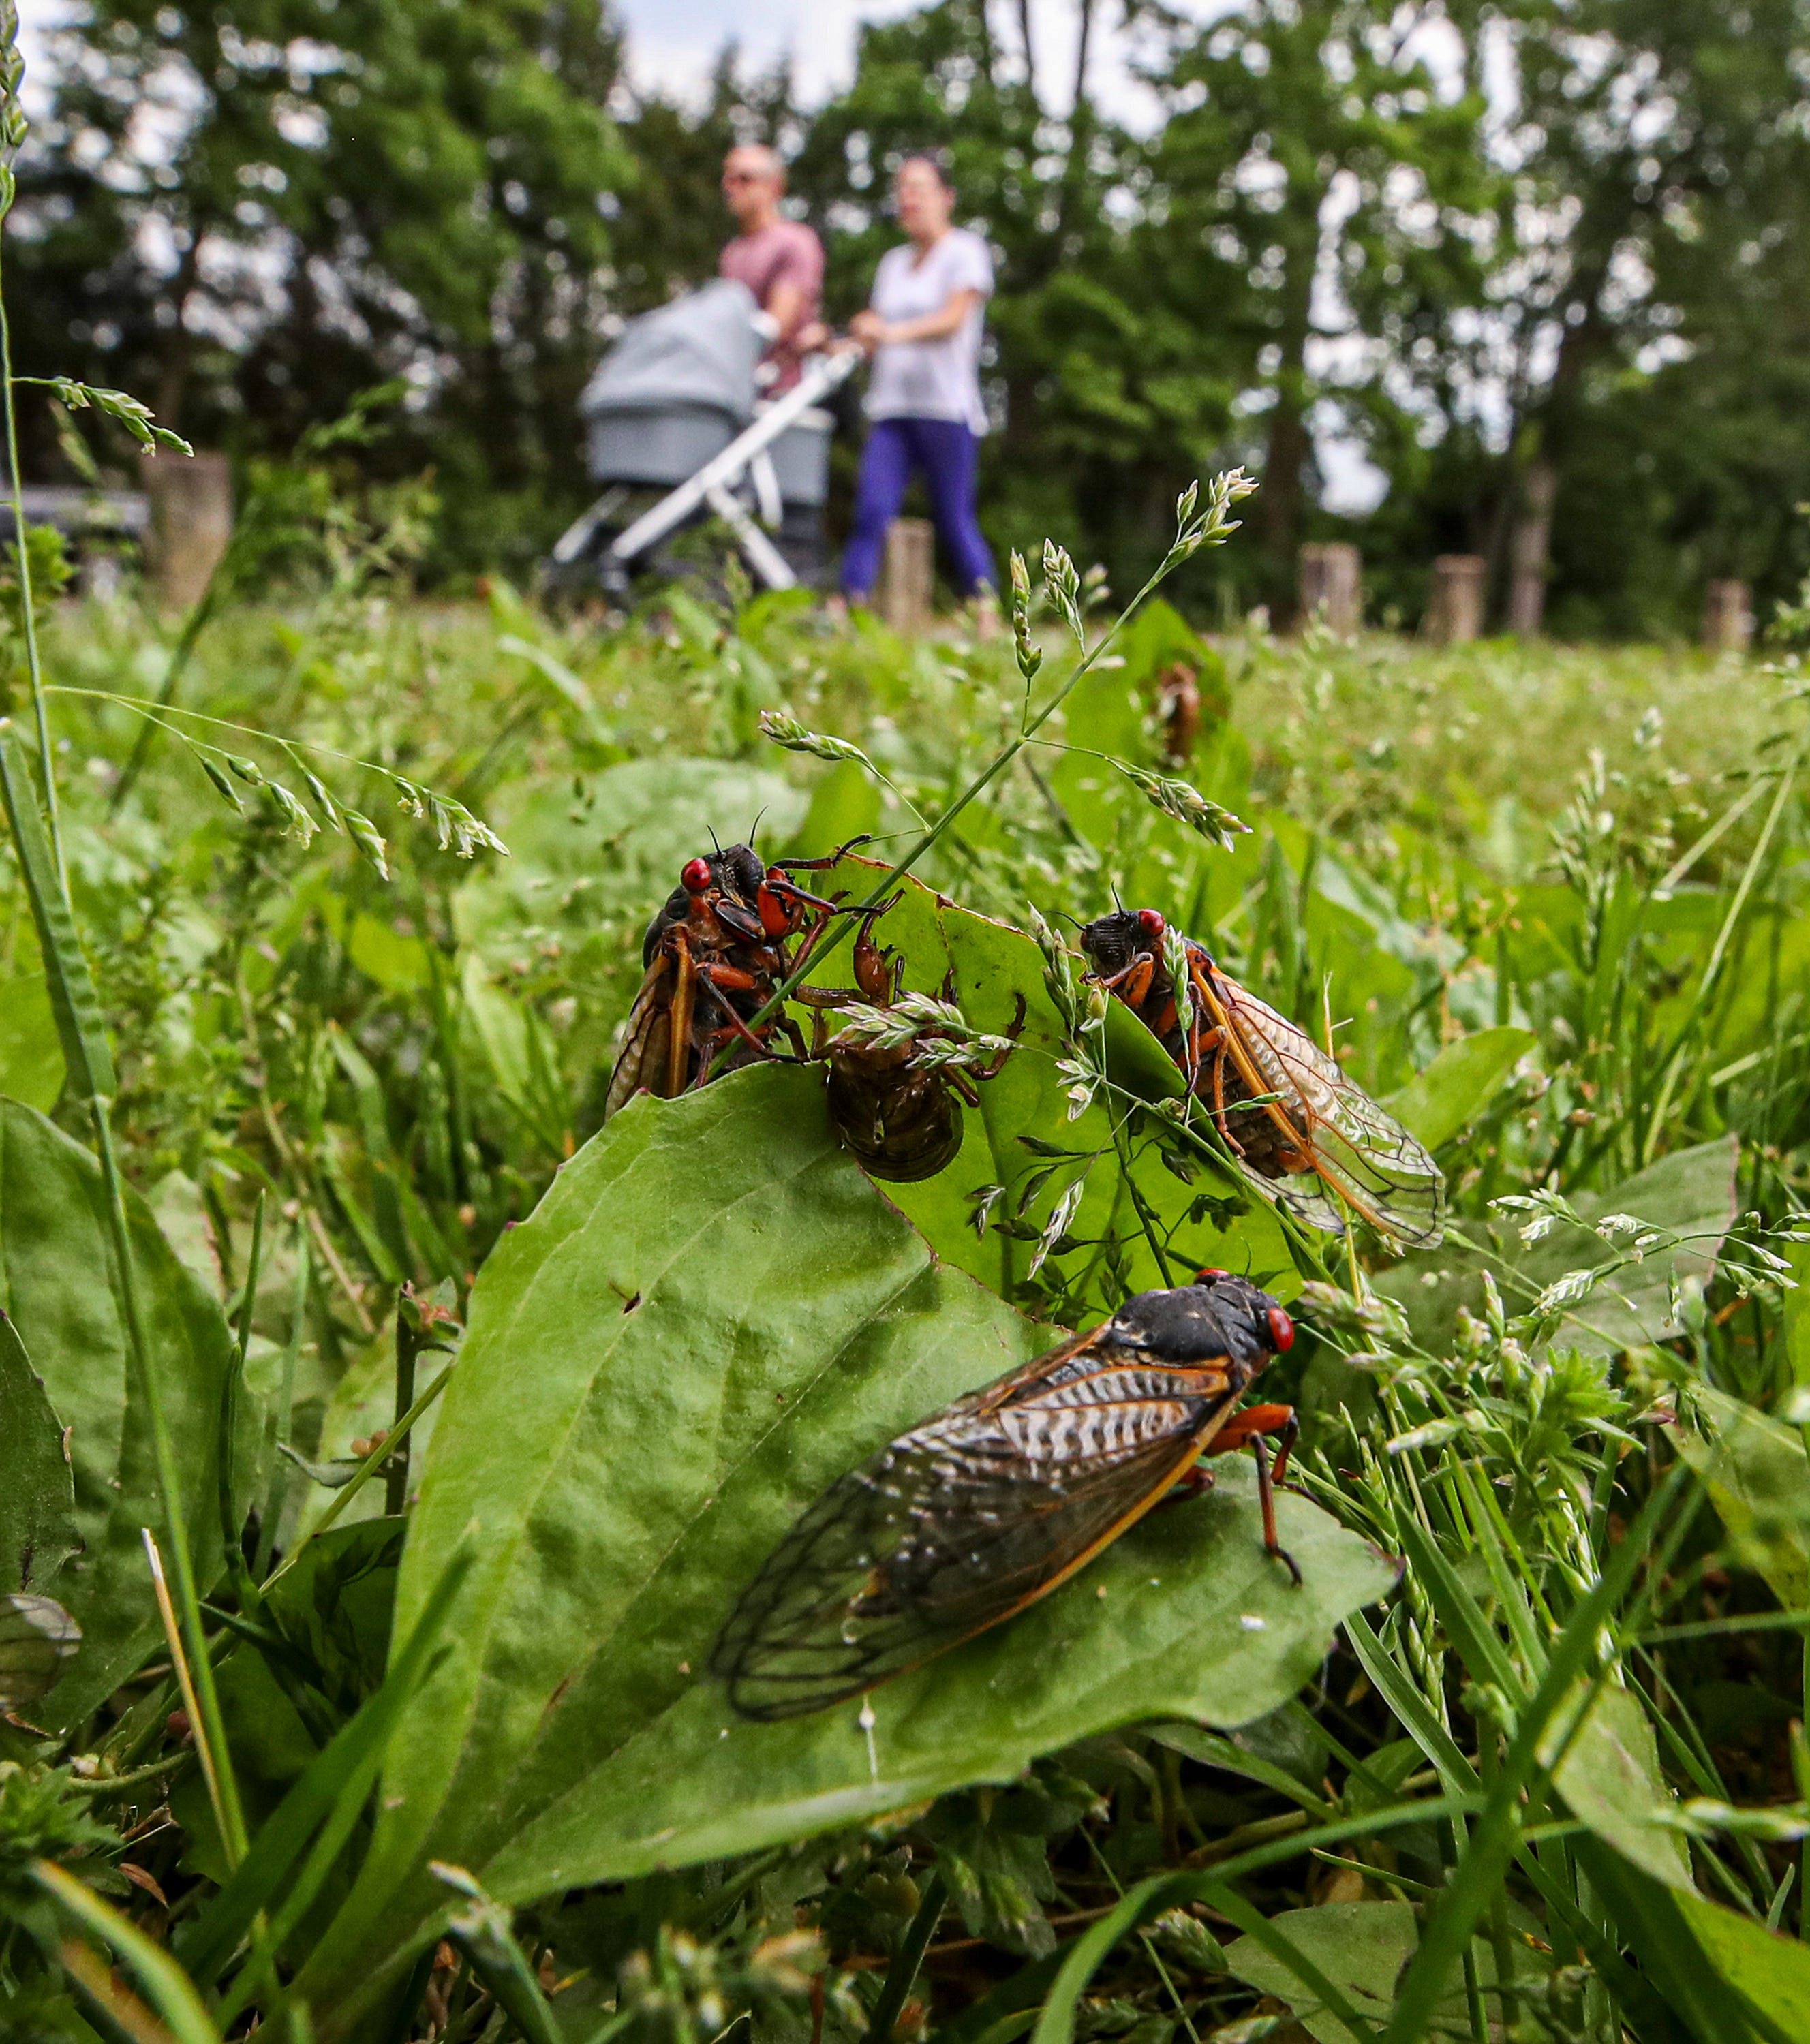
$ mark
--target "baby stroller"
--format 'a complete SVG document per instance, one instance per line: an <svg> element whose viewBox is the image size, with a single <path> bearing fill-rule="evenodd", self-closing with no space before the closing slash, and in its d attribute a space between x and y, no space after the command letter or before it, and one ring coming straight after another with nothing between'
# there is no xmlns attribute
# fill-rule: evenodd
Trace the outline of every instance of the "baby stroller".
<svg viewBox="0 0 1810 2044"><path fill-rule="evenodd" d="M755 578L770 590L816 579L822 568L821 520L834 420L822 402L847 378L859 359L853 352L809 357L798 384L773 402L759 400L756 372L774 328L744 284L721 279L628 323L580 398L590 474L605 491L561 537L551 555L549 580L556 587L601 586L614 600L625 596L636 573L683 572L661 549L680 529L713 516L721 520Z"/></svg>

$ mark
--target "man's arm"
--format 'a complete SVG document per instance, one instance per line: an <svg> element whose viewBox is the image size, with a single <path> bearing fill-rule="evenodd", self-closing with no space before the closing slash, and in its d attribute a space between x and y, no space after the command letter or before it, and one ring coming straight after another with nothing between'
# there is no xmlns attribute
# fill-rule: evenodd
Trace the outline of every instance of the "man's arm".
<svg viewBox="0 0 1810 2044"><path fill-rule="evenodd" d="M824 267L822 250L814 235L799 234L786 250L769 286L763 309L775 321L779 341L790 340L805 324L813 303L820 296Z"/></svg>
<svg viewBox="0 0 1810 2044"><path fill-rule="evenodd" d="M781 280L770 289L764 309L777 325L776 340L784 341L790 339L797 328L802 324L809 302L805 290L795 282Z"/></svg>

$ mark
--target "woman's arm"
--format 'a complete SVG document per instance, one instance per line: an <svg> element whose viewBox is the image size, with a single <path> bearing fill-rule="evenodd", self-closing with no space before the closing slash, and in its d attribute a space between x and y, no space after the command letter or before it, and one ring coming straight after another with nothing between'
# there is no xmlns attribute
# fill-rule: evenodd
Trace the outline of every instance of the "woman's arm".
<svg viewBox="0 0 1810 2044"><path fill-rule="evenodd" d="M982 294L974 286L955 290L938 311L911 320L890 324L870 310L859 313L851 325L851 334L870 351L881 346L945 338L955 333L982 300Z"/></svg>

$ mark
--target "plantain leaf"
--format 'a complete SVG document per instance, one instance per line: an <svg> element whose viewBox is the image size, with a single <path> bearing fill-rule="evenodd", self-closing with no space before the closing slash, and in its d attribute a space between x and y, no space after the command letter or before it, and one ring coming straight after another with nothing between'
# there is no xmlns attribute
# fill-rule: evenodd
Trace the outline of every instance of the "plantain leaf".
<svg viewBox="0 0 1810 2044"><path fill-rule="evenodd" d="M0 1310L0 1593L44 1588L80 1543L74 1523L73 1478L62 1427L10 1316Z"/></svg>
<svg viewBox="0 0 1810 2044"><path fill-rule="evenodd" d="M0 789L33 915L64 1062L66 1083L78 1098L112 1097L117 1083L103 1018L75 920L63 897L25 757L10 720L0 718Z"/></svg>
<svg viewBox="0 0 1810 2044"><path fill-rule="evenodd" d="M1506 1082L1522 1057L1535 1047L1538 1038L1529 1030L1504 1026L1478 1031L1447 1046L1424 1070L1389 1100L1389 1110L1430 1150L1435 1150L1463 1132Z"/></svg>
<svg viewBox="0 0 1810 2044"><path fill-rule="evenodd" d="M21 970L16 959L7 973L6 1000L0 1003L0 1092L47 1113L53 1107L63 1089L64 1061L48 980L41 970Z"/></svg>
<svg viewBox="0 0 1810 2044"><path fill-rule="evenodd" d="M1688 1892L1694 1888L1689 1859L1676 1830L1665 1821L1676 1805L1659 1764L1654 1729L1638 1700L1627 1689L1605 1686L1599 1691L1585 1718L1560 1753L1557 1731L1570 1732L1571 1709L1558 1712L1541 1746L1542 1758L1550 1764L1557 1758L1554 1784L1574 1815L1654 1880Z"/></svg>
<svg viewBox="0 0 1810 2044"><path fill-rule="evenodd" d="M1810 1598L1810 1473L1802 1432L1704 1383L1681 1385L1681 1418L1695 1421L1669 1429L1674 1446L1704 1482L1737 1561L1759 1573L1785 1609L1801 1609Z"/></svg>
<svg viewBox="0 0 1810 2044"><path fill-rule="evenodd" d="M1013 1778L1034 1755L1107 1727L1157 1713L1235 1723L1275 1706L1312 1673L1340 1617L1388 1587L1389 1566L1304 1500L1282 1500L1283 1534L1306 1575L1300 1591L1262 1554L1251 1474L1241 1465L1206 1499L1155 1513L1062 1590L1018 1618L874 1693L871 1746L851 1706L774 1726L740 1721L702 1669L724 1617L792 1517L831 1480L913 1420L1055 1342L962 1273L949 1270L837 1147L814 1070L747 1069L674 1102L638 1100L570 1163L532 1218L509 1235L478 1278L463 1357L429 1455L398 1594L402 1633L452 1546L474 1525L481 1559L452 1618L452 1649L388 1767L371 1859L300 1990L321 2010L353 1991L406 1923L444 1912L428 1860L464 1865L503 1901L804 1835L964 1784Z"/></svg>
<svg viewBox="0 0 1810 2044"><path fill-rule="evenodd" d="M0 1100L0 1301L25 1343L54 1411L70 1429L75 1516L83 1551L63 1567L56 1589L84 1633L81 1653L55 1694L59 1724L77 1723L131 1672L160 1635L156 1608L141 1546L141 1528L163 1523L147 1424L134 1382L112 1269L99 1166L91 1155L29 1108ZM125 1202L152 1366L158 1371L180 1472L193 1550L198 1558L219 1555L217 1462L223 1390L234 1347L219 1304L201 1281L176 1259L137 1193L128 1191Z"/></svg>
<svg viewBox="0 0 1810 2044"><path fill-rule="evenodd" d="M1696 1239L1674 1251L1655 1251L1638 1263L1623 1263L1566 1314L1552 1339L1558 1345L1601 1354L1670 1339L1679 1331L1671 1320L1669 1287L1673 1277L1708 1281L1716 1268L1722 1239L1739 1211L1736 1139L1731 1134L1667 1156L1605 1194L1574 1193L1571 1204L1586 1224L1611 1212L1627 1212L1652 1224ZM1446 1352L1461 1303L1481 1316L1483 1308L1482 1273L1491 1272L1511 1312L1526 1309L1540 1292L1569 1272L1589 1270L1618 1261L1618 1250L1589 1228L1562 1224L1530 1247L1518 1239L1522 1217L1494 1219L1477 1233L1479 1247L1467 1250L1453 1238L1434 1251L1413 1253L1377 1279L1377 1288L1402 1304L1416 1339L1437 1353Z"/></svg>
<svg viewBox="0 0 1810 2044"><path fill-rule="evenodd" d="M1417 1946L1416 1913L1407 1902L1359 1900L1282 1911L1269 1919L1271 1931L1343 1991L1358 2011L1380 2027L1393 2010L1396 1980ZM1279 1954L1247 1935L1227 1947L1229 1970L1249 1984L1286 2003L1317 2044L1359 2044L1351 2028L1325 2008ZM1470 2039L1474 2036L1462 1977L1457 1977L1425 2035L1429 2038ZM1476 1973L1490 2012L1497 2008L1495 1954L1487 1940L1474 1940ZM1515 1981L1524 1987L1537 1980L1539 1969L1520 1930L1511 1940Z"/></svg>

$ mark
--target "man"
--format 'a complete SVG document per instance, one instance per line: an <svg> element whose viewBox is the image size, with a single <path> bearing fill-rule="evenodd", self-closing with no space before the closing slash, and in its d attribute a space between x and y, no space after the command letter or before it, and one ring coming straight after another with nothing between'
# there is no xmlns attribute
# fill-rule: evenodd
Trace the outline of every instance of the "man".
<svg viewBox="0 0 1810 2044"><path fill-rule="evenodd" d="M817 236L807 226L786 218L779 210L786 182L784 166L770 147L750 144L732 148L724 160L721 188L740 230L721 252L718 271L723 277L744 283L778 329L765 358L777 372L766 394L776 396L798 382L801 358L827 338L818 319L825 258Z"/></svg>

